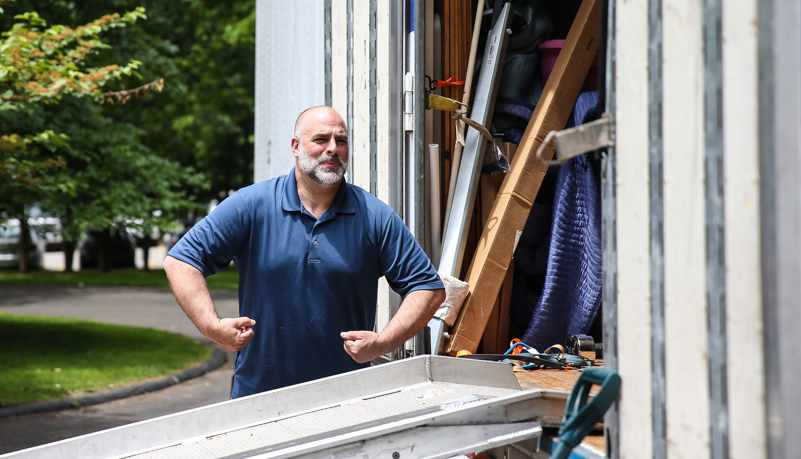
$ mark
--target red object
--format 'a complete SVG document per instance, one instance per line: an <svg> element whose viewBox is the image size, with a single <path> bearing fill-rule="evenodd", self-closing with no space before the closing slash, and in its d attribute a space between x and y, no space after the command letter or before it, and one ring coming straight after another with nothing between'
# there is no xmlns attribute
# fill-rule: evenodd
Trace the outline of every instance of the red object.
<svg viewBox="0 0 801 459"><path fill-rule="evenodd" d="M439 88L441 87L453 85L464 85L466 81L460 81L452 82L452 77L451 77L446 80L442 81L438 81L435 83L435 87Z"/></svg>
<svg viewBox="0 0 801 459"><path fill-rule="evenodd" d="M546 84L558 57L560 51L564 44L565 40L549 40L539 44L540 57L540 61L542 76L543 86ZM596 54L595 58L589 70L586 78L580 92L593 91L598 90L598 55Z"/></svg>
<svg viewBox="0 0 801 459"><path fill-rule="evenodd" d="M514 348L510 355L516 355L524 352L525 348L525 347L520 339L516 338L514 338L510 343L510 347L514 345Z"/></svg>

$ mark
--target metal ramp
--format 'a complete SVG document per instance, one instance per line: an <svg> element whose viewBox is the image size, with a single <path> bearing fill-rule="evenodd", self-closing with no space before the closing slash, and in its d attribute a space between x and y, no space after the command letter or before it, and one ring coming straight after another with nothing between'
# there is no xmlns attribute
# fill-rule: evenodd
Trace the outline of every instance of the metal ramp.
<svg viewBox="0 0 801 459"><path fill-rule="evenodd" d="M15 458L194 458L276 458L363 459L383 457L389 459L442 458L514 444L518 454L534 458L542 428L561 424L567 393L550 391L521 391L509 365L436 356L421 356L204 407L16 452L2 457Z"/></svg>

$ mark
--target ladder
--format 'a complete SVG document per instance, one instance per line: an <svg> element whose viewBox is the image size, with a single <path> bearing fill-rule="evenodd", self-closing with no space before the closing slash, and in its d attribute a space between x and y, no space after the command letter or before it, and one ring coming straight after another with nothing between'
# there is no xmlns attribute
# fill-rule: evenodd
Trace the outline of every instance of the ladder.
<svg viewBox="0 0 801 459"><path fill-rule="evenodd" d="M444 458L480 451L497 451L494 457L547 458L547 454L538 452L543 427L557 427L561 425L568 393L548 390L521 391L509 364L424 355L157 418L12 453L4 458L186 458L253 458L386 459Z"/></svg>

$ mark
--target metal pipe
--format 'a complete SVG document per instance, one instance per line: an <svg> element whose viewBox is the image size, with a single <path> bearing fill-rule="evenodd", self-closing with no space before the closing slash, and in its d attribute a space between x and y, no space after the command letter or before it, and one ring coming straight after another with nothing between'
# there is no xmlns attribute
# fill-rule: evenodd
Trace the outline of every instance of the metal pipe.
<svg viewBox="0 0 801 459"><path fill-rule="evenodd" d="M477 190L477 186L485 148L487 141L478 130L469 128L466 133L466 144L456 183L454 199L444 232L442 256L439 265L441 272L457 277L460 273L466 238L467 228L470 224ZM500 81L500 73L504 60L508 38L507 31L511 16L511 4L505 3L501 16L491 32L487 41L485 56L488 61L480 75L478 83L479 92L476 96L471 113L471 119L486 127L491 124L497 91Z"/></svg>
<svg viewBox="0 0 801 459"><path fill-rule="evenodd" d="M441 212L441 206L440 201L441 197L440 186L440 146L437 144L429 144L429 173L430 202L429 206L430 212L431 253L431 260L434 265L438 265L440 256L442 235Z"/></svg>
<svg viewBox="0 0 801 459"><path fill-rule="evenodd" d="M478 187L478 178L482 164L484 151L487 141L478 130L470 128L466 135L465 157L460 166L458 177L454 177L456 184L452 210L449 214L444 231L442 252L438 266L438 271L458 278L465 247L467 230L471 220ZM508 38L508 30L511 20L511 5L505 2L502 12L497 22L491 31L487 41L485 56L487 63L479 77L477 93L471 115L472 119L482 125L487 126L491 125L495 99L500 81L500 70L503 66ZM429 322L432 354L439 353L447 326L441 319L434 317Z"/></svg>
<svg viewBox="0 0 801 459"><path fill-rule="evenodd" d="M413 86L413 101L414 113L412 142L412 160L410 165L412 200L409 207L412 211L410 226L419 245L425 248L425 168L425 153L424 149L425 127L425 27L426 0L413 0L413 18L414 37L413 47L414 51L413 70L414 77ZM414 337L414 354L419 355L427 353L428 341L426 337L428 332L425 328Z"/></svg>
<svg viewBox="0 0 801 459"><path fill-rule="evenodd" d="M414 54L413 69L414 75L413 90L414 123L413 130L413 152L412 171L414 200L410 206L413 210L413 232L419 244L424 247L425 235L424 202L425 188L425 95L425 0L414 0L413 10L414 18Z"/></svg>

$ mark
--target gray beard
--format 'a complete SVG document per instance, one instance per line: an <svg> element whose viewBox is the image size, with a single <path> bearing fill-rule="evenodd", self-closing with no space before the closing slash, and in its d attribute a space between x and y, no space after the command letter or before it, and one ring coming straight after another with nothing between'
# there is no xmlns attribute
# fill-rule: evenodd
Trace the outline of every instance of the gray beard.
<svg viewBox="0 0 801 459"><path fill-rule="evenodd" d="M325 155L314 159L308 156L303 148L302 144L299 144L299 155L298 160L299 166L304 173L317 183L328 186L333 186L338 184L342 179L347 169L347 162L345 162L337 155ZM333 161L339 163L339 168L335 170L329 170L320 166L322 162Z"/></svg>

